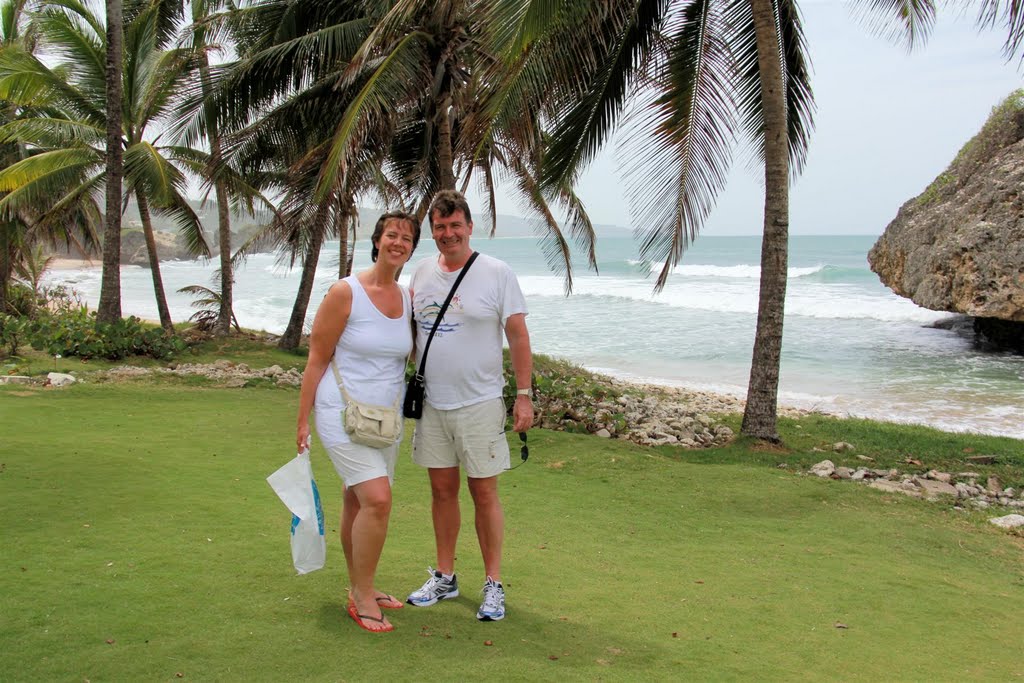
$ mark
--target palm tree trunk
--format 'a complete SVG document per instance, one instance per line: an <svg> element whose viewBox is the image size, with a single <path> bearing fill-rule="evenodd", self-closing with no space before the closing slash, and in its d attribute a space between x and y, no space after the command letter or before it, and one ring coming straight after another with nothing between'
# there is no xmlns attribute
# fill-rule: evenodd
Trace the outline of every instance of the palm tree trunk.
<svg viewBox="0 0 1024 683"><path fill-rule="evenodd" d="M351 222L351 214L350 216L351 203L344 198L339 198L339 214L340 218L339 225L339 279L343 279L349 275L351 271L351 265L348 248L349 238L349 229Z"/></svg>
<svg viewBox="0 0 1024 683"><path fill-rule="evenodd" d="M788 264L788 229L789 169L787 116L780 45L777 28L775 8L772 0L751 0L757 45L765 131L765 203L761 263L760 291L756 332L746 404L741 430L744 434L774 442L780 441L777 431L777 402Z"/></svg>
<svg viewBox="0 0 1024 683"><path fill-rule="evenodd" d="M122 0L106 0L106 113L106 196L105 225L103 239L103 265L100 296L97 311L97 322L113 323L121 319L120 264L121 228L121 202L123 167L122 126L122 52L123 30Z"/></svg>
<svg viewBox="0 0 1024 683"><path fill-rule="evenodd" d="M230 210L225 182L219 181L214 184L218 212L218 240L220 256L220 307L218 317L214 327L214 335L219 336L227 336L230 332L233 316L233 268L231 258ZM214 173L222 160L221 143L216 113L211 107L207 112L207 135L211 152L210 166ZM202 55L199 70L204 97L211 89L208 59L204 51Z"/></svg>
<svg viewBox="0 0 1024 683"><path fill-rule="evenodd" d="M347 261L346 271L345 275L348 276L352 274L356 242L358 234L359 222L358 210L353 200L350 206L352 211L348 217L348 228L347 232L348 236Z"/></svg>
<svg viewBox="0 0 1024 683"><path fill-rule="evenodd" d="M330 199L322 202L317 214L309 244L304 259L299 288L288 325L277 346L282 350L293 351L298 349L305 323L306 313L314 282L316 269L326 230L326 224L329 213Z"/></svg>
<svg viewBox="0 0 1024 683"><path fill-rule="evenodd" d="M0 225L0 315L7 313L7 293L12 278L13 264L13 246L14 238L13 231L17 226L12 220Z"/></svg>
<svg viewBox="0 0 1024 683"><path fill-rule="evenodd" d="M451 120L450 116L451 100L450 94L446 93L441 99L437 116L438 122L438 155L439 189L456 189L456 181L453 170L453 154Z"/></svg>
<svg viewBox="0 0 1024 683"><path fill-rule="evenodd" d="M214 335L223 336L229 335L233 316L233 267L231 257L231 239L230 216L227 192L223 182L216 182L215 191L218 208L218 232L220 256L220 306L218 318L214 328ZM210 144L216 149L215 156L219 161L219 152L220 144L219 137L211 137Z"/></svg>
<svg viewBox="0 0 1024 683"><path fill-rule="evenodd" d="M155 294L161 327L169 334L173 334L174 330L168 307L160 273L158 252L147 198L141 193L136 193L138 208L144 232Z"/></svg>

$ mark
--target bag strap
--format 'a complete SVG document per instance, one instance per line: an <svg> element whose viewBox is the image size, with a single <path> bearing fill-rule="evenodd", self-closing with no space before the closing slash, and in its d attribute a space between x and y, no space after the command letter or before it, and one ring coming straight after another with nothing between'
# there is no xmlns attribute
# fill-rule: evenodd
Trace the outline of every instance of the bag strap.
<svg viewBox="0 0 1024 683"><path fill-rule="evenodd" d="M337 384L345 402L346 406L350 405L352 401L344 386L343 382L334 357L332 356L330 363L331 368L335 377ZM399 406L402 393L400 390L396 396L393 409L397 411Z"/></svg>
<svg viewBox="0 0 1024 683"><path fill-rule="evenodd" d="M479 252L474 251L469 258L459 274L440 309L430 332L425 343L423 353L417 375L422 380L425 364L431 341L459 285L464 277L479 254Z"/></svg>

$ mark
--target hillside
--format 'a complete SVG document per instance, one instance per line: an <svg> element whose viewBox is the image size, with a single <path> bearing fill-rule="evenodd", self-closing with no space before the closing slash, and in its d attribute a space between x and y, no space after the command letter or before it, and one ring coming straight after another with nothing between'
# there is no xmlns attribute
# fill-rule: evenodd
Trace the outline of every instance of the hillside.
<svg viewBox="0 0 1024 683"><path fill-rule="evenodd" d="M537 221L513 215L498 214L496 236L501 237L537 236L535 228ZM269 212L259 212L256 217L246 214L232 213L232 233L246 238L269 219ZM189 200L200 219L208 236L215 235L217 223L217 206L215 201L209 200L204 204L198 200ZM370 207L359 207L360 226L357 233L357 238L367 238L382 210ZM629 228L608 224L595 224L595 231L599 234L617 235L629 235ZM135 202L131 201L125 214L124 224L126 228L138 226L140 222ZM153 215L155 230L169 232L176 232L176 226L170 218ZM479 236L489 235L491 226L489 218L479 213L476 217L475 233ZM211 248L214 244L215 240L211 240ZM235 243L241 243L237 237Z"/></svg>

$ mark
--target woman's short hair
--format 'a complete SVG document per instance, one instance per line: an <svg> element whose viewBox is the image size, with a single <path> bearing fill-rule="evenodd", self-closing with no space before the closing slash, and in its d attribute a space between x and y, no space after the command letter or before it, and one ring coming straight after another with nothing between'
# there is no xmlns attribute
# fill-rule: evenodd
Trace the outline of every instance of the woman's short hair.
<svg viewBox="0 0 1024 683"><path fill-rule="evenodd" d="M382 235L388 224L393 221L406 221L412 226L413 240L413 244L412 251L415 251L419 241L421 232L421 224L412 214L402 211L390 211L381 215L376 224L371 239L372 243L371 258L373 262L377 261L379 253L379 242Z"/></svg>
<svg viewBox="0 0 1024 683"><path fill-rule="evenodd" d="M435 211L439 213L441 217L446 218L450 216L457 210L461 210L468 224L472 222L472 216L468 203L463 194L455 190L442 190L436 194L429 208L428 214L431 226L433 226L433 220Z"/></svg>

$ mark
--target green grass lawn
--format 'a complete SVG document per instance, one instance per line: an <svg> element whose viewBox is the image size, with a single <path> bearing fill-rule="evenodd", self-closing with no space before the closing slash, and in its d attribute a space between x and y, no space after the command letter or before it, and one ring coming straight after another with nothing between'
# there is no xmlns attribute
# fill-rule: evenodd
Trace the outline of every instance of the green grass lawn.
<svg viewBox="0 0 1024 683"><path fill-rule="evenodd" d="M923 443L935 459L956 462L965 449L997 451L1017 466L1004 477L1020 476L1022 443L1007 439L985 440L903 427L812 418L783 424L790 451L753 451L742 441L725 449L685 453L550 431L531 431L529 463L501 478L507 521L505 575L509 616L501 623L478 623L474 617L483 576L466 492L458 566L462 597L430 608L407 608L388 614L397 630L380 636L359 630L344 614L344 562L336 535L341 485L321 449L314 448L314 468L323 494L330 536L326 569L296 577L288 551L289 514L264 480L292 454L297 391L263 387L234 390L167 383L77 385L63 390L0 386L0 523L4 529L0 566L0 681L565 680L1018 680L1024 677L1024 541L992 526L980 514L953 510L951 505L880 494L856 484L820 480L773 466L813 459L812 446L847 437L881 458L897 458ZM410 463L406 443L398 469L391 529L379 572L379 587L403 597L424 581L433 553L426 474Z"/></svg>

